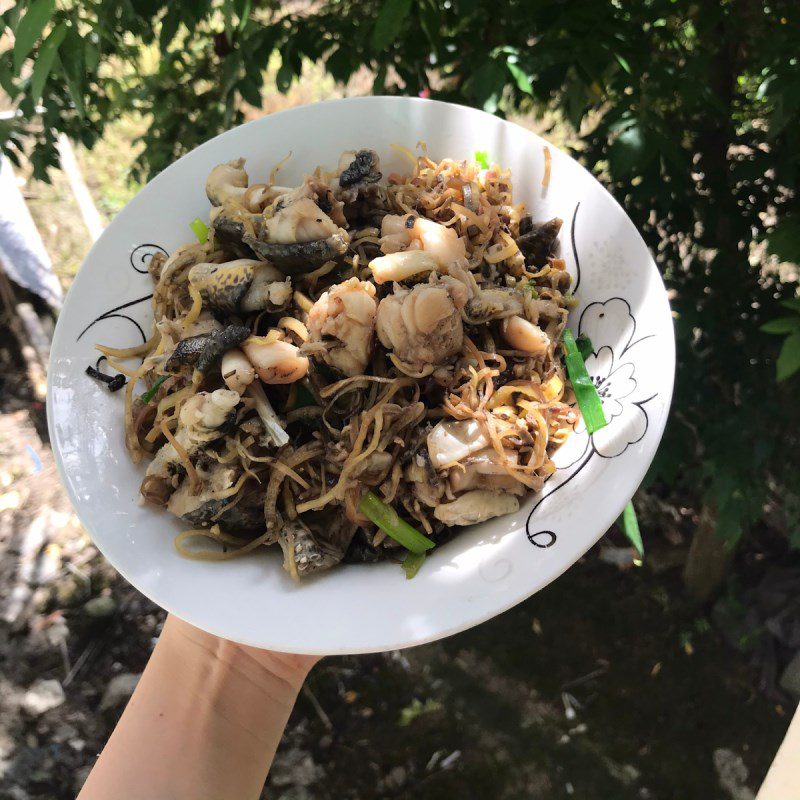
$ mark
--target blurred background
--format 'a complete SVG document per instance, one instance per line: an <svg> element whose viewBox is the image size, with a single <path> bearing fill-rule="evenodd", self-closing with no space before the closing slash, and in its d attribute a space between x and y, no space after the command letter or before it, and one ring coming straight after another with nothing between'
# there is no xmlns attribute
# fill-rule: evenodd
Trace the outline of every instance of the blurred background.
<svg viewBox="0 0 800 800"><path fill-rule="evenodd" d="M647 0L634 4L603 0L319 0L282 3L253 0L37 0L13 4L0 0L0 561L0 798L73 798L134 687L162 625L163 613L124 582L93 548L60 488L48 442L44 405L49 341L60 304L93 239L148 179L200 142L248 119L328 98L375 93L416 95L476 106L531 128L579 158L622 203L654 252L671 296L678 350L677 383L671 419L655 464L634 500L644 553L631 526L619 524L555 584L497 619L437 644L374 656L326 659L315 669L297 704L263 796L283 800L366 798L690 798L753 799L800 698L800 299L797 292L800 255L800 21L796 2Z"/></svg>

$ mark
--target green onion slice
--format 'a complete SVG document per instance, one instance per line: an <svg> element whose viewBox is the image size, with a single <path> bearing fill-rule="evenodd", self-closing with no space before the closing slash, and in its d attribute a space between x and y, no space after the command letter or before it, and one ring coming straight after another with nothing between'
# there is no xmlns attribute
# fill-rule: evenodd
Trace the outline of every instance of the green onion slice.
<svg viewBox="0 0 800 800"><path fill-rule="evenodd" d="M625 534L642 559L644 555L644 549L637 517L633 502L629 501L623 510L622 519L622 527Z"/></svg>
<svg viewBox="0 0 800 800"><path fill-rule="evenodd" d="M207 242L209 230L207 225L198 217L193 220L189 225L190 228L198 239L199 243L203 244Z"/></svg>
<svg viewBox="0 0 800 800"><path fill-rule="evenodd" d="M141 397L142 402L146 404L152 400L158 389L170 376L164 375L158 378L151 387L142 394Z"/></svg>
<svg viewBox="0 0 800 800"><path fill-rule="evenodd" d="M533 299L539 299L539 294L537 288L532 280L524 283L522 287L524 292L528 294Z"/></svg>
<svg viewBox="0 0 800 800"><path fill-rule="evenodd" d="M576 345L584 361L594 352L594 349L590 338L584 334L580 334L576 340Z"/></svg>
<svg viewBox="0 0 800 800"><path fill-rule="evenodd" d="M475 150L474 156L476 163L483 169L488 170L490 166L488 155L487 151L483 150Z"/></svg>
<svg viewBox="0 0 800 800"><path fill-rule="evenodd" d="M572 384L579 407L586 425L587 431L592 434L607 425L601 401L595 386L587 372L583 356L578 348L572 331L567 327L563 333L563 343L565 351L565 361L569 378Z"/></svg>
<svg viewBox="0 0 800 800"><path fill-rule="evenodd" d="M409 552L402 563L402 567L408 580L414 578L419 571L426 557L425 553L418 554Z"/></svg>
<svg viewBox="0 0 800 800"><path fill-rule="evenodd" d="M401 519L393 508L382 501L372 491L367 491L362 497L358 507L359 511L389 536L414 554L419 555L434 547L434 542Z"/></svg>
<svg viewBox="0 0 800 800"><path fill-rule="evenodd" d="M303 381L296 384L296 390L294 402L291 406L287 405L285 411L289 411L300 408L317 405L316 399L310 390L305 384L306 379L303 379Z"/></svg>

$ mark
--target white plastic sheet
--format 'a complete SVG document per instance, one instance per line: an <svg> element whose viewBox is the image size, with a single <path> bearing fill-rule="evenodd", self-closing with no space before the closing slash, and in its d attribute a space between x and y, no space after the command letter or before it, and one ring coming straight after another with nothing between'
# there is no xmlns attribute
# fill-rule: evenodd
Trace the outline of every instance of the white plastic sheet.
<svg viewBox="0 0 800 800"><path fill-rule="evenodd" d="M60 284L53 270L51 261L22 195L10 162L0 155L0 261L9 278L38 295L55 308L60 308L62 301L62 292Z"/></svg>

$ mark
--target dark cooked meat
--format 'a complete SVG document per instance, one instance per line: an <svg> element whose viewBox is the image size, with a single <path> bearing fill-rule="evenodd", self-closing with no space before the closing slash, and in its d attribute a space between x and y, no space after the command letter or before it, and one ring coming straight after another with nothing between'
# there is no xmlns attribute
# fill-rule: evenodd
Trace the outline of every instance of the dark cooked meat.
<svg viewBox="0 0 800 800"><path fill-rule="evenodd" d="M324 239L319 239L306 242L298 242L287 244L280 244L264 242L246 233L243 237L244 243L249 246L258 258L268 261L285 274L293 275L311 272L329 260L337 258L345 253L348 245L344 236L340 234L335 234Z"/></svg>
<svg viewBox="0 0 800 800"><path fill-rule="evenodd" d="M216 244L240 258L255 258L255 255L250 247L243 243L244 225L241 221L222 215L218 215L212 223Z"/></svg>
<svg viewBox="0 0 800 800"><path fill-rule="evenodd" d="M379 162L379 157L375 151L364 149L357 152L353 160L347 168L343 170L339 178L339 186L345 188L358 184L375 183L381 179L382 175L378 170Z"/></svg>
<svg viewBox="0 0 800 800"><path fill-rule="evenodd" d="M165 364L165 371L175 373L185 366L196 367L199 371L205 374L222 356L226 351L238 345L250 335L250 329L245 326L237 325L230 325L222 330L209 334L203 334L182 339L177 345Z"/></svg>
<svg viewBox="0 0 800 800"><path fill-rule="evenodd" d="M262 505L246 505L243 500L230 508L234 498L219 500L209 500L181 517L188 523L199 528L207 528L214 524L219 524L221 529L234 534L238 532L253 532L265 529L265 523Z"/></svg>
<svg viewBox="0 0 800 800"><path fill-rule="evenodd" d="M542 223L534 223L530 216L521 219L519 225L520 235L516 241L525 258L526 264L530 266L543 267L554 253L554 246L563 223L563 220L557 217Z"/></svg>

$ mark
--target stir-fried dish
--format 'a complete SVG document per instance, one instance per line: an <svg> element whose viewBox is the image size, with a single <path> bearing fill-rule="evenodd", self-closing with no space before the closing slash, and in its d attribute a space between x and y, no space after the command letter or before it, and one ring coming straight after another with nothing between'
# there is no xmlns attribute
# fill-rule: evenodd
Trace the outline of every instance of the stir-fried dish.
<svg viewBox="0 0 800 800"><path fill-rule="evenodd" d="M140 488L145 502L165 508L188 524L175 543L182 553L199 559L228 559L277 543L282 548L285 568L296 578L345 563L407 558L406 569L417 570L423 554L460 528L517 511L525 493L538 491L554 469L551 457L576 424L579 415L565 371L561 343L572 298L564 261L556 256L560 219L535 221L522 203L513 202L510 171L469 161L434 160L400 148L408 158L406 172L382 175L378 155L370 149L344 153L334 173L318 168L297 187L277 186L275 169L267 183L251 183L242 158L214 167L206 182L211 221L191 223L200 241L152 257L154 329L146 344L128 349L98 348L125 375L125 434L132 459L151 458ZM135 371L119 363L133 356L143 360ZM140 380L148 389L135 396Z"/></svg>

